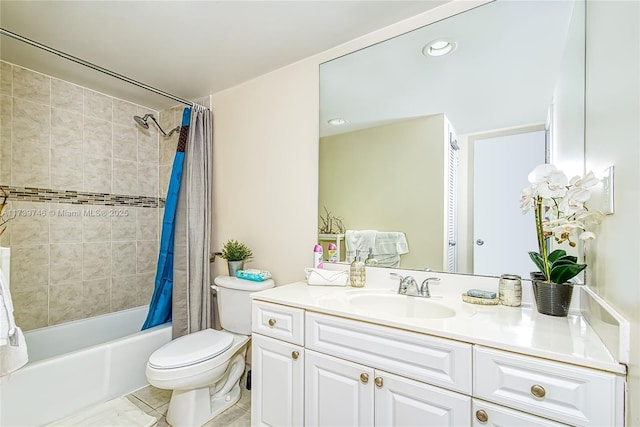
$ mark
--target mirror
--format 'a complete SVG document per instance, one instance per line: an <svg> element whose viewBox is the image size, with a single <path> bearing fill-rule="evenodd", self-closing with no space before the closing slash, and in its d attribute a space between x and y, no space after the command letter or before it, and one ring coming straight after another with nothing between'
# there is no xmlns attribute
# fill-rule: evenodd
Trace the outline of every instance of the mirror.
<svg viewBox="0 0 640 427"><path fill-rule="evenodd" d="M497 0L320 65L320 131L319 224L342 222L345 229L359 231L356 236L367 241L365 229L402 237L394 242L401 248L405 237L408 253L400 253L399 268L454 272L498 276L504 273L528 274L532 267L526 251L536 249L533 219L523 217L519 208L519 191L527 184L528 166L554 160L553 153L559 150L583 151L584 123L584 1L549 2ZM487 219L480 219L481 189L491 185L481 174L497 175L498 182L509 182L515 190L489 188L495 198ZM352 261L340 229L319 229L319 239L326 249L328 242L339 243L340 261ZM512 271L499 262L506 254L517 253L525 271ZM439 41L450 54L430 57L428 43ZM518 141L534 138L535 154L524 151ZM492 223L499 231L489 231L487 236L479 236L482 221ZM508 149L485 150L486 142L508 142ZM513 236L517 228L526 236L521 248ZM345 122L341 125L331 125L332 118ZM503 240L493 239L499 233Z"/></svg>

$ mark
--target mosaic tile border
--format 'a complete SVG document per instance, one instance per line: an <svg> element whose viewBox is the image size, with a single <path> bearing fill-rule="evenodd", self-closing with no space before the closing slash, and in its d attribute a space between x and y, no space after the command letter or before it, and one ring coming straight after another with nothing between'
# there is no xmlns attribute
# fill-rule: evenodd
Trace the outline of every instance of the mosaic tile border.
<svg viewBox="0 0 640 427"><path fill-rule="evenodd" d="M63 190L57 190L40 188L7 186L1 186L9 195L9 200L37 202L62 203L84 205L121 206L151 208L165 207L165 199L156 197L124 195Z"/></svg>

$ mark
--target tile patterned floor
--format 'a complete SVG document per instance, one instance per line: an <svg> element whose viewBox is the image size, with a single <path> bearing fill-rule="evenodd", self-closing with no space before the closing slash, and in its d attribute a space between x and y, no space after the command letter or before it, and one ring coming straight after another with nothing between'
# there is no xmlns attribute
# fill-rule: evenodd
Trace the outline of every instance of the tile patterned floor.
<svg viewBox="0 0 640 427"><path fill-rule="evenodd" d="M159 389L149 385L125 397L146 413L154 417L158 420L154 427L168 427L165 417L172 391L168 390ZM228 409L206 424L202 427L249 427L251 424L250 412L251 400L251 392L244 387L241 387L241 398L237 404Z"/></svg>

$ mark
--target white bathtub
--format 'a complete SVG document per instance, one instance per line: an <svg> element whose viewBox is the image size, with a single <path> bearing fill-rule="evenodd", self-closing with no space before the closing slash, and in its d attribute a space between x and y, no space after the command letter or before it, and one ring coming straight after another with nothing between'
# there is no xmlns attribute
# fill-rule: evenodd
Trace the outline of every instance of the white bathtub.
<svg viewBox="0 0 640 427"><path fill-rule="evenodd" d="M40 426L72 414L85 407L127 394L146 385L145 368L148 358L152 352L171 340L171 323L140 331L148 310L146 306L30 331L25 334L29 356L29 364L0 381L0 427L30 426Z"/></svg>

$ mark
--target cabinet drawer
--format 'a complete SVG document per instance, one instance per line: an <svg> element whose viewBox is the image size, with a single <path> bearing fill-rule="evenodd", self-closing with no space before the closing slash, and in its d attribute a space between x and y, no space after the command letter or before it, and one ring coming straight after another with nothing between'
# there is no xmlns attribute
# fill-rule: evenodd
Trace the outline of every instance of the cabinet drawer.
<svg viewBox="0 0 640 427"><path fill-rule="evenodd" d="M474 377L473 382L474 396L511 407L573 425L588 426L615 426L623 424L623 400L624 382L623 378L613 374L581 367L476 346L474 350Z"/></svg>
<svg viewBox="0 0 640 427"><path fill-rule="evenodd" d="M472 427L522 426L533 427L566 427L566 424L562 424L536 416L517 411L494 404L474 399L472 405Z"/></svg>
<svg viewBox="0 0 640 427"><path fill-rule="evenodd" d="M286 306L258 301L253 301L252 306L252 331L260 334L289 342L295 344L304 345L304 310Z"/></svg>
<svg viewBox="0 0 640 427"><path fill-rule="evenodd" d="M306 330L305 339L307 348L311 349L428 383L471 395L471 366L472 346L468 344L368 323L307 312L305 323Z"/></svg>

